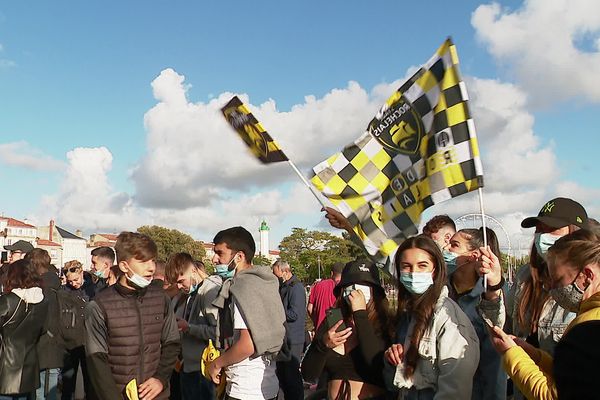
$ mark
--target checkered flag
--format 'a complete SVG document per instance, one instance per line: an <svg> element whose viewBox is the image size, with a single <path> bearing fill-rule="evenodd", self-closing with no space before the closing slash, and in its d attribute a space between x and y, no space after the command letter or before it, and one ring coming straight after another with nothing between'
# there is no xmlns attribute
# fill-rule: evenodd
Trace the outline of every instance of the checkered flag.
<svg viewBox="0 0 600 400"><path fill-rule="evenodd" d="M483 173L474 125L469 112L466 87L459 75L457 49L448 38L432 58L391 96L370 123L361 137L338 153L314 167L311 181L348 219L370 253L381 258L389 256L406 237L416 234L421 214L426 208L483 186Z"/></svg>
<svg viewBox="0 0 600 400"><path fill-rule="evenodd" d="M234 96L221 110L228 123L232 126L254 155L263 163L271 163L275 162L288 161L287 157L279 146L268 133L261 124L237 96Z"/></svg>

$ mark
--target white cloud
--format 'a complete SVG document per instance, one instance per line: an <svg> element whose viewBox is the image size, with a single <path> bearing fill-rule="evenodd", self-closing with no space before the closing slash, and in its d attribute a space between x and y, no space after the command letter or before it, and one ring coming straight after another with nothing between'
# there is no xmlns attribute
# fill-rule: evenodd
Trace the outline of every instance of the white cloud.
<svg viewBox="0 0 600 400"><path fill-rule="evenodd" d="M252 157L242 142L228 125L220 113L220 108L232 97L232 93L222 93L206 103L194 103L187 100L188 85L184 85L184 77L171 69L166 69L152 83L155 98L160 102L145 114L145 124L147 131L147 153L132 175L136 186L136 198L142 206L186 209L197 205L205 205L218 198L217 193L224 189L238 189L269 185L289 180L293 173L285 163L265 166ZM285 151L301 168L308 169L358 136L380 104L372 101L367 92L354 82L350 82L346 88L333 90L322 98L307 96L304 103L296 105L288 112L278 111L275 101L270 100L258 106L249 103L250 108ZM241 98L248 103L248 96L241 94Z"/></svg>
<svg viewBox="0 0 600 400"><path fill-rule="evenodd" d="M104 147L98 148L77 148L67 153L68 164L64 174L64 178L58 193L52 196L47 196L43 201L43 208L40 212L43 222L54 217L60 225L82 230L108 230L135 229L146 217L140 209L134 207L128 194L114 191L108 179L108 173L112 167L112 155L108 149Z"/></svg>
<svg viewBox="0 0 600 400"><path fill-rule="evenodd" d="M47 208L68 225L90 231L132 229L144 224L156 224L180 229L208 241L217 230L240 224L254 233L261 219L266 218L272 227L297 219L312 224L320 220L320 206L286 164L262 166L245 150L245 146L225 122L218 109L231 98L232 93L222 93L206 103L189 102L184 77L171 69L162 72L151 84L158 103L146 113L147 149L131 175L136 188L131 195L114 191L108 177L113 157L106 148L87 149L79 148L67 154L69 162L60 194L46 200ZM526 216L535 215L546 200L560 195L573 197L598 213L597 191L565 182L557 165L557 150L551 145L544 145L533 128L535 118L527 110L527 95L517 86L493 80L469 78L467 82L481 146L486 185L484 192L487 213L499 219L511 236L515 249L520 241L524 249L530 245L531 231L520 229L520 221ZM247 95L240 95L289 155L307 170L357 138L382 102L401 82L379 84L369 92L353 81L345 88L332 90L321 98L307 96L302 104L294 105L290 111L279 111L273 99L257 106L249 103ZM476 194L472 193L434 207L427 214L446 212L454 217L479 211Z"/></svg>
<svg viewBox="0 0 600 400"><path fill-rule="evenodd" d="M513 11L503 8L497 3L479 6L472 15L472 23L480 40L486 45L488 50L500 63L516 74L523 87L530 95L534 103L546 105L570 99L585 99L594 102L600 102L600 87L597 83L597 75L600 70L600 51L597 46L594 52L593 46L577 46L581 40L596 44L600 39L600 2L593 0L527 0L520 9Z"/></svg>
<svg viewBox="0 0 600 400"><path fill-rule="evenodd" d="M33 147L25 141L19 141L17 142L13 142L0 144L0 162L8 166L19 167L30 170L39 171L56 171L64 168L64 163L51 157L51 156L44 154L42 150Z"/></svg>
<svg viewBox="0 0 600 400"><path fill-rule="evenodd" d="M528 110L527 97L522 89L514 85L493 80L469 78L467 82L471 99L471 107L476 125L484 170L485 186L483 190L486 214L493 216L500 221L509 234L513 249L518 249L520 243L522 252L528 252L531 242L532 230L520 228L520 223L525 217L535 215L546 201L556 197L569 197L583 204L591 215L597 215L600 211L600 190L582 187L572 182L565 181L558 166L559 150L550 145L542 145L540 134L533 131L534 117ZM427 212L426 218L436 214L446 213L455 218L460 216L479 212L479 205L476 191L435 206Z"/></svg>

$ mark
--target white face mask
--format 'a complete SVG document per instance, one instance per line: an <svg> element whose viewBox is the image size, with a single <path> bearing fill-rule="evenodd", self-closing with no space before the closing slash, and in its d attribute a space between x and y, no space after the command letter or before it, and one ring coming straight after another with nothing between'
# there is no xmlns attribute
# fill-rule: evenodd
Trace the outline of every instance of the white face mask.
<svg viewBox="0 0 600 400"><path fill-rule="evenodd" d="M546 261L547 253L549 249L557 240L562 237L549 233L538 233L540 232L534 234L534 243L537 251L540 256Z"/></svg>
<svg viewBox="0 0 600 400"><path fill-rule="evenodd" d="M140 275L135 273L128 267L132 274L131 278L125 274L128 281L130 283L135 287L141 289L143 289L147 287L151 282Z"/></svg>
<svg viewBox="0 0 600 400"><path fill-rule="evenodd" d="M371 298L371 287L367 285L354 284L345 288L344 289L344 293L343 295L346 300L348 300L348 297L352 291L356 290L360 290L363 294L365 298L365 303L369 303L369 302Z"/></svg>

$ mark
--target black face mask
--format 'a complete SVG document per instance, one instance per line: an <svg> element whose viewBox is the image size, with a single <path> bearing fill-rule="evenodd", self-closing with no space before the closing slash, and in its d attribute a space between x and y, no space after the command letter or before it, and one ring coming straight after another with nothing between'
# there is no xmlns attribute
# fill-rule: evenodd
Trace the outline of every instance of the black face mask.
<svg viewBox="0 0 600 400"><path fill-rule="evenodd" d="M283 277L278 277L278 280L280 285L284 283L284 281Z"/></svg>

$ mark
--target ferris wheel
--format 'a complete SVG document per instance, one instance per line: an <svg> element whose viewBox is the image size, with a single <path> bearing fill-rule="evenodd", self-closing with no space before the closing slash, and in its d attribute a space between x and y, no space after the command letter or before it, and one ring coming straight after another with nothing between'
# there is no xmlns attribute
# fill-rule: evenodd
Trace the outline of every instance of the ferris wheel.
<svg viewBox="0 0 600 400"><path fill-rule="evenodd" d="M498 238L501 253L512 254L512 247L509 235L501 223L493 217L489 215L485 215L485 226L493 230ZM482 220L482 214L467 214L460 217L455 220L457 230L471 228L479 228L483 225Z"/></svg>
<svg viewBox="0 0 600 400"><path fill-rule="evenodd" d="M507 260L509 264L507 266L509 282L512 282L512 278L514 267L512 260L513 250L510 238L508 233L500 222L495 218L489 215L484 215L486 227L491 229L495 232L498 239L501 253L505 254L509 256ZM455 222L457 230L473 228L477 229L483 226L482 214L473 214L467 214L455 219Z"/></svg>

